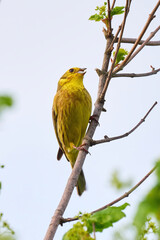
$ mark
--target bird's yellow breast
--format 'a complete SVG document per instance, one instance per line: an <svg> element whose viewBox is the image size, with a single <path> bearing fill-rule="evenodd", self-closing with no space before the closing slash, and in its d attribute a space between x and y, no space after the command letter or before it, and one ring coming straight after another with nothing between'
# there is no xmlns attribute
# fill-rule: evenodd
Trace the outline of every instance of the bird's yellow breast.
<svg viewBox="0 0 160 240"><path fill-rule="evenodd" d="M77 147L81 145L83 137L84 137L89 120L91 113L91 98L89 94L83 85L83 82L77 81L71 81L64 84L57 92L55 96L53 104L53 108L54 116L53 115L54 125L58 141L67 158L71 163L72 167L73 166L77 156L78 152L77 150L73 148L73 145Z"/></svg>

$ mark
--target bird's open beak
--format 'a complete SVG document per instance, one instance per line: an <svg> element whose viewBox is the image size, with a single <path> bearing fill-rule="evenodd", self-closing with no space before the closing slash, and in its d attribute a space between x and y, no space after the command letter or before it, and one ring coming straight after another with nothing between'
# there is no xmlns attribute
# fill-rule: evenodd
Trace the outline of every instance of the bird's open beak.
<svg viewBox="0 0 160 240"><path fill-rule="evenodd" d="M83 75L87 72L85 70L88 68L80 68L77 73L79 73Z"/></svg>

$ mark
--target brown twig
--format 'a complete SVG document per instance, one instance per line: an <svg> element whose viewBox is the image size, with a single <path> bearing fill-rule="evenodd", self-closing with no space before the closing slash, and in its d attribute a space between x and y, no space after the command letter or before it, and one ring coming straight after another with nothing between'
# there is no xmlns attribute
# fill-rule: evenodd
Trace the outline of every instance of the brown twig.
<svg viewBox="0 0 160 240"><path fill-rule="evenodd" d="M135 38L122 38L121 43L135 44L133 43L135 43L137 39ZM159 46L160 45L160 41L148 41L150 42L146 43L146 46ZM144 43L144 40L140 40L138 44L140 45ZM118 42L118 38L116 38L115 42Z"/></svg>
<svg viewBox="0 0 160 240"><path fill-rule="evenodd" d="M56 210L55 211L48 228L46 234L44 238L44 240L52 240L54 237L59 224L61 223L61 219L63 215L68 204L79 176L87 153L84 151L79 151L75 164L73 168L70 176L67 183L63 194ZM107 39L106 48L104 55L102 67L102 70L107 71L108 71L108 67L111 55L111 50L109 53L107 50L109 47L112 41L112 34L109 35ZM91 122L87 131L86 136L91 140L95 132L96 128L98 124L96 121L91 121ZM93 115L97 115L97 122L103 109L104 102L98 102L98 100L95 104L95 109L94 107ZM106 77L102 75L99 79L98 93L98 97L99 96L104 86L105 81ZM85 144L85 149L88 150L89 146L89 141L85 138L81 144Z"/></svg>
<svg viewBox="0 0 160 240"><path fill-rule="evenodd" d="M95 225L95 223L92 223L93 232L94 240L96 240Z"/></svg>
<svg viewBox="0 0 160 240"><path fill-rule="evenodd" d="M112 31L111 28L111 16L110 11L111 13L110 6L110 0L107 0L108 10L108 34L110 35Z"/></svg>
<svg viewBox="0 0 160 240"><path fill-rule="evenodd" d="M111 10L113 10L116 0L113 0L111 8Z"/></svg>
<svg viewBox="0 0 160 240"><path fill-rule="evenodd" d="M118 36L122 26L120 25L118 28L118 29L112 41L108 50L108 51L113 50L113 46L117 38L117 36Z"/></svg>
<svg viewBox="0 0 160 240"><path fill-rule="evenodd" d="M129 135L135 131L145 120L149 114L153 109L156 105L157 103L156 101L145 115L139 122L138 124L129 131L124 134L118 136L112 137L111 138L107 136L104 137L104 139L98 140L90 140L90 146L94 146L95 145L104 143L109 142L123 138L127 137Z"/></svg>
<svg viewBox="0 0 160 240"><path fill-rule="evenodd" d="M82 151L78 152L78 156L71 174L66 185L64 192L56 210L55 211L54 215L52 218L46 233L44 240L51 240L53 239L59 224L61 223L61 220L64 213L68 204L79 176L81 170L86 156L86 152ZM99 101L100 99L101 94L105 84L106 76L105 74L102 74L99 79L98 96L93 113L93 115L97 115L97 121L98 121L102 111L104 103L104 98L107 87L106 88L105 92L103 93L103 97L102 101ZM113 38L112 33L107 39L106 49L104 55L102 67L102 71L106 71L107 73L111 55L111 51L107 53L107 49L109 48ZM82 144L86 144L85 148L88 150L90 141L86 139L92 139L98 124L96 121L91 121L91 122L87 131L86 136L88 138L84 138ZM122 37L123 33L123 30L128 10L128 4L130 5L131 0L126 0L126 6L125 11L124 18L120 35L118 44L116 45L120 46L120 41ZM110 73L110 77L111 77L112 73L112 70ZM109 81L111 79L109 78L108 78ZM110 82L108 81L107 85Z"/></svg>
<svg viewBox="0 0 160 240"><path fill-rule="evenodd" d="M127 197L141 185L155 170L157 168L155 167L151 169L139 182L128 191L126 192L122 195L116 199L107 204L106 205L91 212L90 214L93 214L99 211L106 209L108 207L113 205L118 202ZM81 216L73 218L62 218L61 221L62 224L68 222L75 221L79 219L80 219Z"/></svg>
<svg viewBox="0 0 160 240"><path fill-rule="evenodd" d="M136 41L133 46L129 53L124 60L114 71L114 73L116 73L124 67L127 63L134 51L141 40L147 29L152 20L153 20L154 16L154 15L160 4L160 0L159 0L156 5L152 11L149 15L148 19L144 27Z"/></svg>
<svg viewBox="0 0 160 240"><path fill-rule="evenodd" d="M112 75L112 78L125 77L135 78L139 77L143 77L150 76L156 74L160 71L160 68L159 68L157 69L156 69L146 73L138 73L140 74L132 73L124 73Z"/></svg>
<svg viewBox="0 0 160 240"><path fill-rule="evenodd" d="M127 16L129 11L128 4L129 4L129 0L126 0L126 2L124 16L121 26L122 26L120 31L120 35L117 45L115 52L114 58L113 59L112 64L110 69L106 80L105 83L104 87L100 96L99 99L100 103L102 101L104 101L104 97L108 87L111 77L115 64L118 52L120 47L121 41L123 34L126 21ZM102 70L103 72L103 69Z"/></svg>
<svg viewBox="0 0 160 240"><path fill-rule="evenodd" d="M91 212L91 214L93 214L97 212L107 208L108 207L113 205L118 202L127 197L142 184L155 170L157 168L155 167L151 169L138 183L128 191L126 192L121 196L108 204L96 210Z"/></svg>
<svg viewBox="0 0 160 240"><path fill-rule="evenodd" d="M160 30L160 26L158 26L154 31L150 33L150 35L143 43L131 56L127 62L127 64L141 51L150 40L151 39L153 38L156 33Z"/></svg>

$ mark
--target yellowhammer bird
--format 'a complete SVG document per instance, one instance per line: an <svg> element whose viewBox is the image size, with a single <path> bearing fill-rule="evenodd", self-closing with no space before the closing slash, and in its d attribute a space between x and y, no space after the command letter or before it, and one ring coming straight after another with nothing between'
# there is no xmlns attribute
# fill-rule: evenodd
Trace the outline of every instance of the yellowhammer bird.
<svg viewBox="0 0 160 240"><path fill-rule="evenodd" d="M72 68L67 71L60 79L58 83L57 93L54 98L52 112L54 128L59 145L59 151L58 149L57 159L60 160L64 152L67 159L71 164L72 169L74 165L78 154L78 147L81 145L83 137L84 137L89 120L91 113L92 101L90 95L83 85L83 79L85 72L86 68L79 68L75 67L77 68ZM86 188L86 182L84 176L83 171L81 171L77 184L77 191L80 196Z"/></svg>

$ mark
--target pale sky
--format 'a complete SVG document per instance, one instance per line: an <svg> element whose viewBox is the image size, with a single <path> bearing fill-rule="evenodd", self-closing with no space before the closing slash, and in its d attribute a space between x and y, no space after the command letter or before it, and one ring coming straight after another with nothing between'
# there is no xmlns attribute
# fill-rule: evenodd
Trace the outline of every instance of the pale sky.
<svg viewBox="0 0 160 240"><path fill-rule="evenodd" d="M102 5L103 1L93 0L83 1L19 0L2 0L0 5L0 94L11 94L14 99L14 107L4 112L0 120L0 163L5 165L4 169L0 171L0 180L3 184L0 199L0 211L4 213L4 219L8 221L16 233L18 240L38 240L43 239L53 214L61 197L67 180L71 171L70 165L64 157L59 163L56 159L58 145L53 128L51 111L53 98L56 92L57 83L62 74L71 67L87 67L87 72L83 82L93 98L93 107L97 93L98 77L94 69L101 67L106 42L102 32L103 24L88 21L89 16L94 14L96 5ZM138 123L155 101L159 103L149 116L144 124L131 135L124 139L90 148L91 155L87 156L84 166L84 170L87 183L87 190L82 197L77 196L76 189L63 217L74 217L79 211L89 212L98 208L115 199L123 193L115 191L109 184L113 170L118 169L123 179L132 178L136 184L152 167L155 161L160 156L160 74L145 78L118 78L111 81L107 94L105 106L107 112L102 114L94 139L101 139L104 135L115 136L126 132ZM157 1L133 0L131 10L125 32L124 37L137 37ZM134 61L128 65L124 72L147 72L151 70L150 65L159 69L160 47L145 47L144 51L140 53ZM115 225L115 229L129 221L139 202L154 183L154 176L151 176L145 183L128 198L117 205L127 202L132 205L125 210L127 217ZM146 37L158 26L160 17L160 10L157 11L156 17L152 22L145 36ZM56 240L60 240L65 232L73 225L66 223L63 227L59 227L55 237ZM97 235L97 240L107 240L113 230L111 228ZM114 26L119 26L122 17L116 16L113 22ZM132 47L129 43L121 46L128 50ZM119 0L116 6L123 6L125 1ZM160 39L159 32L153 40Z"/></svg>

